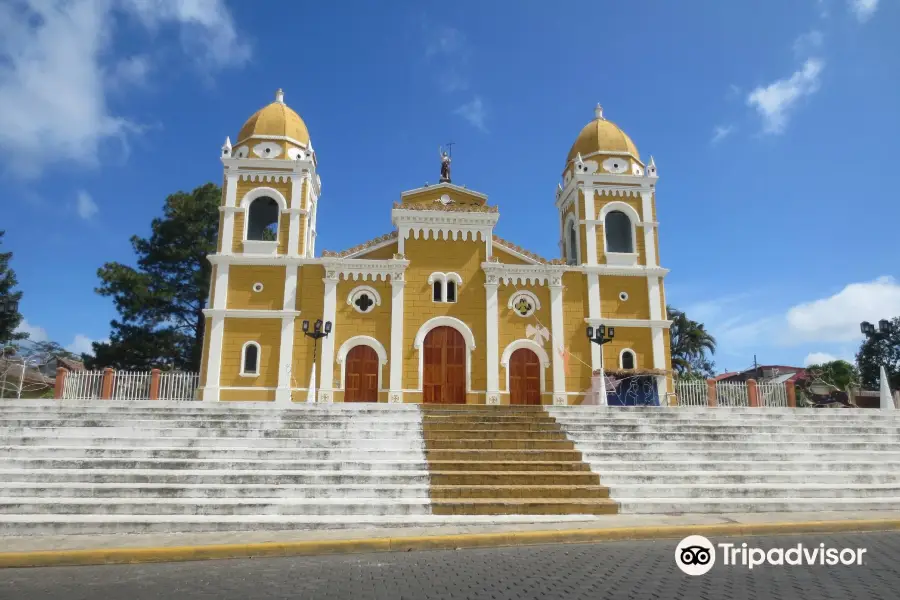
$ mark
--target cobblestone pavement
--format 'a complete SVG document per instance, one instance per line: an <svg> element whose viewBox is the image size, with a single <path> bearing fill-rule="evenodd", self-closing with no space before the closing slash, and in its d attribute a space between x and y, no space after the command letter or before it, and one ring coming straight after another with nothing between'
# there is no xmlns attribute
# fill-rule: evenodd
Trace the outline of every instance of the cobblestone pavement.
<svg viewBox="0 0 900 600"><path fill-rule="evenodd" d="M713 539L713 543L730 542L759 548L790 547L802 543L807 547L866 548L862 566L795 566L731 567L722 565L719 549L716 564L708 574L694 577L682 574L673 560L678 540L535 546L505 548L190 562L184 563L0 570L0 598L21 600L178 600L195 598L225 600L272 599L432 599L620 599L637 600L666 599L855 600L900 598L900 533L875 533L871 534L795 535L774 537Z"/></svg>

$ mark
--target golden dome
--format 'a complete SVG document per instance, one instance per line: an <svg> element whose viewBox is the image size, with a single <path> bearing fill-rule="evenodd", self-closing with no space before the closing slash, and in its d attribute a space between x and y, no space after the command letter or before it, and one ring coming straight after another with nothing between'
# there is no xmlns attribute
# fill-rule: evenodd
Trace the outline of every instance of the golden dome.
<svg viewBox="0 0 900 600"><path fill-rule="evenodd" d="M630 137L615 124L603 117L602 108L598 105L595 111L595 118L582 129L568 154L567 163L572 160L580 153L582 157L599 152L620 153L629 153L639 160L638 150Z"/></svg>
<svg viewBox="0 0 900 600"><path fill-rule="evenodd" d="M309 143L309 135L308 130L304 122L297 113L285 104L283 92L279 89L276 93L276 100L253 114L242 127L238 135L238 141L241 142L251 137L257 137L276 136L290 138L307 147Z"/></svg>

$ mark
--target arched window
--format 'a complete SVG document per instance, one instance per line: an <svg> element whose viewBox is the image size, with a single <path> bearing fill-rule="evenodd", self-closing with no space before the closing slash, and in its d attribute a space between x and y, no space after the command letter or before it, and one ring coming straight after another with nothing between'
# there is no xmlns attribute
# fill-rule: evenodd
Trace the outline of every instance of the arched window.
<svg viewBox="0 0 900 600"><path fill-rule="evenodd" d="M451 303L456 302L456 281L449 280L446 284L447 288L446 301Z"/></svg>
<svg viewBox="0 0 900 600"><path fill-rule="evenodd" d="M263 196L253 200L248 209L247 240L272 241L277 241L278 233L279 205L273 198L267 196Z"/></svg>
<svg viewBox="0 0 900 600"><path fill-rule="evenodd" d="M458 292L463 280L458 274L453 272L450 273L436 272L430 275L427 282L432 285L432 297L434 302L453 303L457 301Z"/></svg>
<svg viewBox="0 0 900 600"><path fill-rule="evenodd" d="M635 355L633 351L629 349L622 350L620 357L620 368L627 370L632 370L636 368L636 359Z"/></svg>
<svg viewBox="0 0 900 600"><path fill-rule="evenodd" d="M617 210L608 212L605 218L604 224L606 244L606 251L617 253L633 253L634 249L632 229L632 224L630 218L623 212Z"/></svg>
<svg viewBox="0 0 900 600"><path fill-rule="evenodd" d="M251 341L244 344L242 349L241 368L241 376L255 376L259 375L260 347L258 343Z"/></svg>
<svg viewBox="0 0 900 600"><path fill-rule="evenodd" d="M565 243L566 245L566 262L570 265L574 265L578 264L578 250L577 233L574 219L570 219L566 225Z"/></svg>
<svg viewBox="0 0 900 600"><path fill-rule="evenodd" d="M438 279L433 282L433 302L443 302L443 280Z"/></svg>

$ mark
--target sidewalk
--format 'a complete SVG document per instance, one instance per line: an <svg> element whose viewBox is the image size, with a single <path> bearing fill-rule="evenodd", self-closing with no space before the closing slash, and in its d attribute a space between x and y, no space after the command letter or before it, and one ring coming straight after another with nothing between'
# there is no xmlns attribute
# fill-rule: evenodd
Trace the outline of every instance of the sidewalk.
<svg viewBox="0 0 900 600"><path fill-rule="evenodd" d="M176 561L208 559L410 550L603 541L627 539L678 539L694 534L712 537L802 533L900 530L899 510L879 512L817 512L660 515L612 515L573 520L510 524L477 525L465 524L424 528L406 528L400 527L333 530L100 535L38 536L0 536L0 567L72 565Z"/></svg>

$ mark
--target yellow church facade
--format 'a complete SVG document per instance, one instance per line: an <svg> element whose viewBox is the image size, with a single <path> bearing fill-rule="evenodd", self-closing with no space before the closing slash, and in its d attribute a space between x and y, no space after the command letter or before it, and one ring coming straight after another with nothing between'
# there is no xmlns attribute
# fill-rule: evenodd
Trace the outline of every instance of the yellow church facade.
<svg viewBox="0 0 900 600"><path fill-rule="evenodd" d="M655 200L658 177L652 157L645 165L631 139L598 110L571 147L555 196L561 258L547 260L493 234L501 213L484 194L451 183L448 156L442 182L401 193L390 214L395 231L345 251L316 253L317 211L322 185L308 128L277 92L275 101L249 117L232 145L229 138L222 150L224 179L217 252L209 256L213 270L206 319L199 395L204 401L359 402L577 405L597 397L594 374L604 370L623 381L640 376L660 404L672 397L671 365L663 280L668 271L660 266ZM608 343L592 343L585 332L602 327Z"/></svg>

